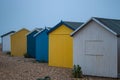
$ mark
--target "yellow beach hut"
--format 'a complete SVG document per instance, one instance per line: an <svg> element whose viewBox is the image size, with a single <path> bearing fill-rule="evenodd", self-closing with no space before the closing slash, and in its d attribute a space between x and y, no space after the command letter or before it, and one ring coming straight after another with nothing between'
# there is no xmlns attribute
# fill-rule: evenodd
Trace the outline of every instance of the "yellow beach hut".
<svg viewBox="0 0 120 80"><path fill-rule="evenodd" d="M24 28L11 35L11 55L14 56L23 56L26 52L26 34L28 34L29 30L28 30Z"/></svg>
<svg viewBox="0 0 120 80"><path fill-rule="evenodd" d="M62 21L59 23L48 32L49 36L49 66L53 66L62 67L72 68L73 64L73 39L74 38L70 37L70 33L71 33L83 23L79 22L74 22Z"/></svg>

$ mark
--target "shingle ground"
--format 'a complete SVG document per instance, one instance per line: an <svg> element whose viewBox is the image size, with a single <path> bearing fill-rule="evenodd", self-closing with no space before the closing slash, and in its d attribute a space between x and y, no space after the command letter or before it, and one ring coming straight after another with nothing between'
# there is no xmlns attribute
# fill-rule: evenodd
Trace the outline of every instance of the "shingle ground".
<svg viewBox="0 0 120 80"><path fill-rule="evenodd" d="M33 59L21 57L12 57L8 55L2 54L0 52L0 80L36 80L37 78L41 78L46 76L50 76L51 78L51 80L119 80L117 79L108 78L92 77L88 77L88 76L84 78L80 79L76 79L72 78L72 69L67 68L53 67L47 65L49 64L45 63L39 63L37 62Z"/></svg>

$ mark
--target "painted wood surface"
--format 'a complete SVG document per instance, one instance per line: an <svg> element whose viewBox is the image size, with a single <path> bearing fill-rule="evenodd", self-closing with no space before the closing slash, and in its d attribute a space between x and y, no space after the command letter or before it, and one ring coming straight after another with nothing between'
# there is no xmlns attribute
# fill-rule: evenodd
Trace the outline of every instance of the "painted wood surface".
<svg viewBox="0 0 120 80"><path fill-rule="evenodd" d="M34 35L39 32L36 30L34 30L34 31L27 35L27 53L31 58L35 58L35 39Z"/></svg>
<svg viewBox="0 0 120 80"><path fill-rule="evenodd" d="M27 43L26 38L27 40L26 35L29 31L26 29L22 29L12 35L11 36L11 55L14 56L23 56L27 51Z"/></svg>
<svg viewBox="0 0 120 80"><path fill-rule="evenodd" d="M64 25L62 25L55 30L49 34L49 65L52 66L65 67L72 68L73 66L73 53L72 55L73 49L73 42L72 44L73 39L74 38L70 37L70 33L74 30L72 30Z"/></svg>
<svg viewBox="0 0 120 80"><path fill-rule="evenodd" d="M11 31L2 35L1 36L2 48L2 52L4 53L11 52L11 40L10 36L15 33L15 31Z"/></svg>
<svg viewBox="0 0 120 80"><path fill-rule="evenodd" d="M47 35L48 30L46 29L45 29L39 33L35 36L35 43L36 47L35 45L36 49L35 51L36 51L35 55L36 53L36 60L42 62L48 62L48 33Z"/></svg>
<svg viewBox="0 0 120 80"><path fill-rule="evenodd" d="M74 64L79 64L82 68L83 74L88 75L98 76L111 77L117 77L118 75L118 65L117 63L118 59L117 55L118 57L117 48L117 38L114 34L97 24L96 22L92 21L89 23L82 29L73 36L73 43L74 51L73 49L74 59Z"/></svg>
<svg viewBox="0 0 120 80"><path fill-rule="evenodd" d="M2 52L4 53L12 51L11 50L11 41L10 37L13 33L10 34L3 37L2 38Z"/></svg>

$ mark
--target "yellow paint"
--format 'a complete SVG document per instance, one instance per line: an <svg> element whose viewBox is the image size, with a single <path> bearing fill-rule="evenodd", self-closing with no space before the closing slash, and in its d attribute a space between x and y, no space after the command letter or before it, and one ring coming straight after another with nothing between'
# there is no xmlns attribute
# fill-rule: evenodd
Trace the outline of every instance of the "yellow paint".
<svg viewBox="0 0 120 80"><path fill-rule="evenodd" d="M73 39L74 38L70 37L70 33L74 31L64 25L62 25L55 30L49 34L49 65L52 66L65 67L72 68L73 66Z"/></svg>
<svg viewBox="0 0 120 80"><path fill-rule="evenodd" d="M29 31L28 30L23 28L23 29L20 30L12 35L11 36L11 55L16 56L23 56L26 52L26 35Z"/></svg>

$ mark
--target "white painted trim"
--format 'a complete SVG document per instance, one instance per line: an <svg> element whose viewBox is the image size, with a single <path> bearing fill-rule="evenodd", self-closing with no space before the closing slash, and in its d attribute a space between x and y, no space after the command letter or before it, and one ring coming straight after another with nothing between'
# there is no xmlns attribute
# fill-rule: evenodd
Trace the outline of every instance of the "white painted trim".
<svg viewBox="0 0 120 80"><path fill-rule="evenodd" d="M73 35L77 32L88 23L93 19L91 17L88 21L83 24L70 34L71 36L75 36Z"/></svg>
<svg viewBox="0 0 120 80"><path fill-rule="evenodd" d="M46 27L44 28L37 33L36 34L35 33L33 37L35 37L40 33L45 30L45 29L50 30L50 29Z"/></svg>
<svg viewBox="0 0 120 80"><path fill-rule="evenodd" d="M115 35L117 35L117 33L110 29L99 21L97 19L93 18L92 19L103 27L114 34Z"/></svg>
<svg viewBox="0 0 120 80"><path fill-rule="evenodd" d="M43 29L41 30L37 33L32 36L34 37L38 35L38 34L45 30L46 29Z"/></svg>
<svg viewBox="0 0 120 80"><path fill-rule="evenodd" d="M96 22L104 28L106 29L115 35L117 35L117 33L110 29L99 21L93 17L91 18L85 23L79 27L69 35L74 36L75 34L76 33L83 27L87 24L92 20Z"/></svg>
<svg viewBox="0 0 120 80"><path fill-rule="evenodd" d="M37 32L41 31L39 29L41 28L35 28L35 29L26 34L26 36L30 34L35 31L39 31Z"/></svg>

